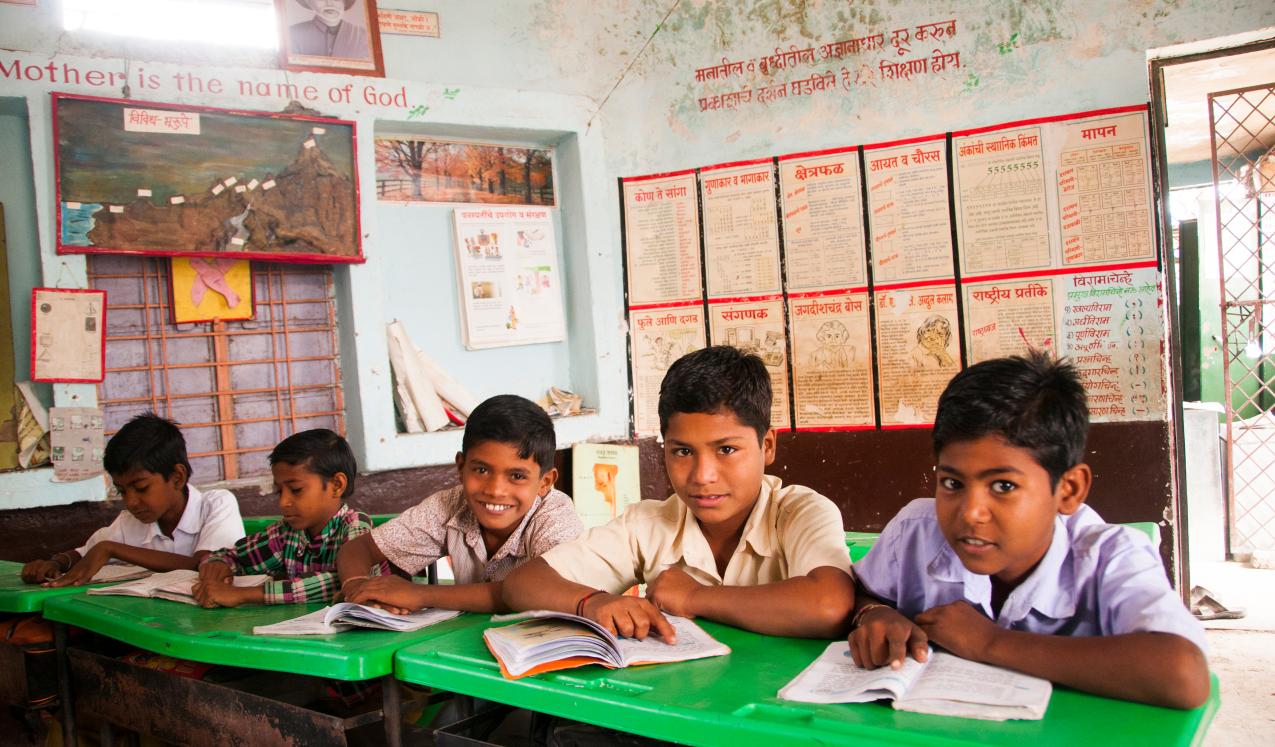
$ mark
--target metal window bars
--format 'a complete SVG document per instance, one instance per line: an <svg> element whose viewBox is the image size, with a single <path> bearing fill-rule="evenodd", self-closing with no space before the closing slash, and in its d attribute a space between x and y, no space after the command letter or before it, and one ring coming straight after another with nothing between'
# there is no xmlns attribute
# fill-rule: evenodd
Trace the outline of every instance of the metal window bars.
<svg viewBox="0 0 1275 747"><path fill-rule="evenodd" d="M254 319L174 325L170 310L170 259L92 254L88 257L89 286L107 291L106 374L97 391L109 436L135 415L150 409L182 424L195 478L201 483L270 474L266 456L279 440L297 431L322 426L343 434L345 426L332 270L326 266L253 263Z"/></svg>
<svg viewBox="0 0 1275 747"><path fill-rule="evenodd" d="M1275 246L1275 83L1211 93L1208 98L1220 269L1226 420L1225 452L1228 495L1228 554L1235 555L1275 547L1275 398Z"/></svg>

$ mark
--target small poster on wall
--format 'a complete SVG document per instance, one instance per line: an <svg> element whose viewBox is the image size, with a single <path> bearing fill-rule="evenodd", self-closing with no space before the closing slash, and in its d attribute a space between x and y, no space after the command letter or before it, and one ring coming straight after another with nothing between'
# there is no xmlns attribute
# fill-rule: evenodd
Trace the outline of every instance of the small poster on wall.
<svg viewBox="0 0 1275 747"><path fill-rule="evenodd" d="M101 474L103 470L104 440L104 424L102 411L98 408L70 407L53 407L49 412L51 459L54 470L54 482L69 482L87 479Z"/></svg>
<svg viewBox="0 0 1275 747"><path fill-rule="evenodd" d="M559 341L565 338L564 310L553 220L549 210L532 208L457 208L454 213L463 342L468 349L477 349Z"/></svg>
<svg viewBox="0 0 1275 747"><path fill-rule="evenodd" d="M253 281L250 261L225 258L174 258L171 265L170 278L170 295L173 324L198 322L244 320L253 318L254 310Z"/></svg>
<svg viewBox="0 0 1275 747"><path fill-rule="evenodd" d="M572 448L573 498L576 510L586 528L604 525L620 515L629 506L641 500L639 469L639 450L637 446L609 444L577 443Z"/></svg>
<svg viewBox="0 0 1275 747"><path fill-rule="evenodd" d="M106 295L105 290L34 288L32 292L32 308L31 371L33 381L79 383L98 383L104 379L104 339Z"/></svg>

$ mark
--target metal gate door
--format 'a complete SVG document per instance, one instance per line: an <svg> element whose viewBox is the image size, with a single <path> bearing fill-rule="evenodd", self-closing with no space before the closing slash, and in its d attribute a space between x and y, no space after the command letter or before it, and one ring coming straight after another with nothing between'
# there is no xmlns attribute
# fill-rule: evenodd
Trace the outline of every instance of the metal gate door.
<svg viewBox="0 0 1275 747"><path fill-rule="evenodd" d="M1226 472L1228 479L1228 552L1233 555L1260 549L1275 549L1275 392L1275 164L1275 83L1209 94L1210 124L1220 266L1226 420Z"/></svg>

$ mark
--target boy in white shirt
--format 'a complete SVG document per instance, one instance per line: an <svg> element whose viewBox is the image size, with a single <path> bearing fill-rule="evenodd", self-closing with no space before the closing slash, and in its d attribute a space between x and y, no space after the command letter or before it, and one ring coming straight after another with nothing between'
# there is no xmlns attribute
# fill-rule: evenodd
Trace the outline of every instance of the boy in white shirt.
<svg viewBox="0 0 1275 747"><path fill-rule="evenodd" d="M103 463L113 482L113 493L123 500L125 508L111 525L98 530L79 548L53 554L52 559L31 561L22 568L22 579L27 583L42 583L55 587L86 584L107 561L118 560L158 571L194 569L205 554L232 544L245 535L236 497L225 489L202 491L188 483L191 471L182 434L177 424L150 412L134 417L111 438L104 450Z"/></svg>

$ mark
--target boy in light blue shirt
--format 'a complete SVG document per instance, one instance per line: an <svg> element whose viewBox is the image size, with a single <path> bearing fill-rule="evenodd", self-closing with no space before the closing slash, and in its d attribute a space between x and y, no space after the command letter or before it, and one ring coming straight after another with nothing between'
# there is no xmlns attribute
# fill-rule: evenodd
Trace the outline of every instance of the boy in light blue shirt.
<svg viewBox="0 0 1275 747"><path fill-rule="evenodd" d="M940 399L933 434L938 482L935 499L916 499L892 519L869 554L854 567L860 588L849 641L853 658L861 667L900 666L906 654L923 661L929 642L962 657L1012 669L1096 694L1179 708L1195 708L1208 697L1209 685L1203 630L1170 587L1157 549L1137 529L1107 524L1085 502L1093 478L1083 460L1089 418L1083 388L1071 366L1035 352L1028 357L998 359L975 365L954 377Z"/></svg>

